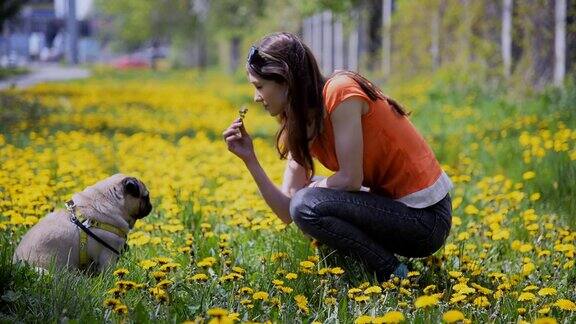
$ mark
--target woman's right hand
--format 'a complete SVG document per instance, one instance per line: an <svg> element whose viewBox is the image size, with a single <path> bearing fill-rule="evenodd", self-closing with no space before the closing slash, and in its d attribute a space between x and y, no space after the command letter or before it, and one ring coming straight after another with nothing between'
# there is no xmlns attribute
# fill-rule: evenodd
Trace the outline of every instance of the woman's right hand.
<svg viewBox="0 0 576 324"><path fill-rule="evenodd" d="M240 158L246 163L249 159L255 158L255 155L252 140L248 133L247 133L241 120L238 118L222 133L223 137L226 142L229 151L233 153Z"/></svg>

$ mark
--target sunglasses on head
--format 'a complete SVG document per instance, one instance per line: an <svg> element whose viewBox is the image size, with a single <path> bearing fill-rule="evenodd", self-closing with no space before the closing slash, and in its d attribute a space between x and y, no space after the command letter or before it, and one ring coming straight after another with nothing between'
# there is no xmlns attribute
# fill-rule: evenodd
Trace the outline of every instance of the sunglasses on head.
<svg viewBox="0 0 576 324"><path fill-rule="evenodd" d="M251 46L249 52L247 59L248 64L252 64L263 63L267 61L265 60L270 60L279 62L281 61L272 56L259 50L256 46Z"/></svg>

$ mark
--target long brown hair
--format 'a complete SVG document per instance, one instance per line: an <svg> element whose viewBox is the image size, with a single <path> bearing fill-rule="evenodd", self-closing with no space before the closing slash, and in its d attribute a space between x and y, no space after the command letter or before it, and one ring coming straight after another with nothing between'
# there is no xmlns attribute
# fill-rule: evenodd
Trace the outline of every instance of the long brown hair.
<svg viewBox="0 0 576 324"><path fill-rule="evenodd" d="M314 169L312 157L307 143L320 134L323 113L322 92L325 80L320 71L317 63L310 49L293 34L283 32L269 35L263 38L256 48L260 59L248 61L247 68L248 72L265 79L287 84L289 105L279 116L280 127L276 135L276 148L283 160L290 153L293 159L307 170L308 177L312 176ZM308 125L312 125L312 134L308 137L307 130Z"/></svg>
<svg viewBox="0 0 576 324"><path fill-rule="evenodd" d="M383 94L383 92L378 87L374 85L367 79L362 76L356 72L345 70L340 70L333 73L329 78L330 79L337 76L344 75L349 77L353 79L360 86L363 91L372 101L383 100L387 101L390 106L400 115L407 116L411 114L405 110L405 108L393 99Z"/></svg>
<svg viewBox="0 0 576 324"><path fill-rule="evenodd" d="M276 135L276 147L281 159L286 159L289 152L294 160L305 168L307 176L311 178L314 173L314 166L308 143L321 134L324 106L322 93L326 80L322 75L312 51L296 36L290 33L282 32L265 36L257 45L252 48L246 67L249 73L264 79L287 84L289 105L279 116L280 127ZM402 115L407 115L404 109L395 101L386 96L369 81L357 73L349 71L338 71L330 77L342 74L349 76L356 81L371 100L387 100L396 111ZM309 124L312 128L312 132L309 137L307 130Z"/></svg>

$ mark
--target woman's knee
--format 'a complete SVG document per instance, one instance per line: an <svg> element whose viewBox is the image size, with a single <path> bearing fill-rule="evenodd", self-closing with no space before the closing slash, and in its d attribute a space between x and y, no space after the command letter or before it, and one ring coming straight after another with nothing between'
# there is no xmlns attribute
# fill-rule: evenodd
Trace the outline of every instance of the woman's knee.
<svg viewBox="0 0 576 324"><path fill-rule="evenodd" d="M314 207L317 203L317 194L318 188L303 188L295 193L290 202L290 215L295 223L299 226L302 222L306 222L315 217Z"/></svg>

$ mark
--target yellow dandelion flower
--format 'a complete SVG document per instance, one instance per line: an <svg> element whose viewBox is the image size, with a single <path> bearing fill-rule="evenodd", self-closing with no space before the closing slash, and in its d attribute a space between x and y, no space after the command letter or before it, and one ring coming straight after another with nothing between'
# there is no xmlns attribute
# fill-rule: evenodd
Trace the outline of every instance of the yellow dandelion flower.
<svg viewBox="0 0 576 324"><path fill-rule="evenodd" d="M308 298L303 295L296 295L294 298L299 309L301 311L306 314L309 312L308 303Z"/></svg>
<svg viewBox="0 0 576 324"><path fill-rule="evenodd" d="M524 315L526 312L527 311L526 308L520 307L522 308L517 308L517 311L519 315Z"/></svg>
<svg viewBox="0 0 576 324"><path fill-rule="evenodd" d="M348 290L347 294L350 299L354 298L354 297L362 292L362 290L358 288L352 288Z"/></svg>
<svg viewBox="0 0 576 324"><path fill-rule="evenodd" d="M382 289L378 286L373 286L369 287L364 290L364 294L368 295L373 294L378 294L382 293Z"/></svg>
<svg viewBox="0 0 576 324"><path fill-rule="evenodd" d="M366 315L362 315L355 319L354 323L357 324L369 324L373 322L374 318L370 316Z"/></svg>
<svg viewBox="0 0 576 324"><path fill-rule="evenodd" d="M528 171L524 173L523 172L522 178L525 180L529 180L535 178L536 174L534 171Z"/></svg>
<svg viewBox="0 0 576 324"><path fill-rule="evenodd" d="M416 308L425 308L431 306L437 305L439 302L438 298L435 296L433 296L424 295L417 298L414 304Z"/></svg>
<svg viewBox="0 0 576 324"><path fill-rule="evenodd" d="M227 310L222 308L216 307L217 308L212 308L207 311L207 315L213 317L223 317L228 315L228 311Z"/></svg>
<svg viewBox="0 0 576 324"><path fill-rule="evenodd" d="M154 259L156 260L155 261L157 262L161 265L169 263L173 261L172 258L166 257L158 257Z"/></svg>
<svg viewBox="0 0 576 324"><path fill-rule="evenodd" d="M462 276L462 272L458 271L449 271L448 273L451 277L456 278L458 278Z"/></svg>
<svg viewBox="0 0 576 324"><path fill-rule="evenodd" d="M232 268L232 272L233 271L240 274L244 274L246 271L246 270L240 267L236 266Z"/></svg>
<svg viewBox="0 0 576 324"><path fill-rule="evenodd" d="M306 260L307 261L301 261L300 263L300 267L302 267L304 269L312 269L314 267L314 263L310 261Z"/></svg>
<svg viewBox="0 0 576 324"><path fill-rule="evenodd" d="M145 270L147 270L157 265L158 263L156 261L150 260L143 260L139 262L139 266Z"/></svg>
<svg viewBox="0 0 576 324"><path fill-rule="evenodd" d="M361 296L354 297L354 301L359 302L367 302L369 299L369 297L365 295L361 295Z"/></svg>
<svg viewBox="0 0 576 324"><path fill-rule="evenodd" d="M557 324L557 320L555 318L551 317L541 317L543 318L539 318L535 319L533 323L536 324Z"/></svg>
<svg viewBox="0 0 576 324"><path fill-rule="evenodd" d="M295 273L287 273L285 276L285 278L289 280L293 280L298 278L298 275Z"/></svg>
<svg viewBox="0 0 576 324"><path fill-rule="evenodd" d="M392 324L399 323L403 322L405 319L405 317L401 312L397 311L390 311L380 317L376 317L374 320L374 323L388 323Z"/></svg>
<svg viewBox="0 0 576 324"><path fill-rule="evenodd" d="M538 289L538 286L534 285L529 285L522 290L524 291L534 291Z"/></svg>
<svg viewBox="0 0 576 324"><path fill-rule="evenodd" d="M154 271L153 273L152 271L152 275L158 282L166 277L166 273L162 271Z"/></svg>
<svg viewBox="0 0 576 324"><path fill-rule="evenodd" d="M477 209L474 205L467 205L464 210L465 213L469 215L474 215L479 213L478 207Z"/></svg>
<svg viewBox="0 0 576 324"><path fill-rule="evenodd" d="M464 314L461 312L457 310L449 310L443 314L442 319L447 323L454 323L459 321L463 321L465 318Z"/></svg>
<svg viewBox="0 0 576 324"><path fill-rule="evenodd" d="M180 264L171 262L169 263L163 264L159 269L160 271L169 272L176 269L180 267Z"/></svg>
<svg viewBox="0 0 576 324"><path fill-rule="evenodd" d="M121 296L124 292L124 290L116 287L115 288L109 289L107 292L107 293L112 295L116 297L117 297Z"/></svg>
<svg viewBox="0 0 576 324"><path fill-rule="evenodd" d="M280 286L278 287L282 292L287 293L288 293L288 294L292 292L293 290L293 288L288 287L284 286Z"/></svg>
<svg viewBox="0 0 576 324"><path fill-rule="evenodd" d="M330 269L330 273L337 276L340 275L341 275L345 272L342 268L338 267L335 267Z"/></svg>
<svg viewBox="0 0 576 324"><path fill-rule="evenodd" d="M171 286L174 282L171 280L165 279L161 281L155 286L162 289L165 289Z"/></svg>
<svg viewBox="0 0 576 324"><path fill-rule="evenodd" d="M238 292L241 294L251 294L253 293L253 289L249 287L243 287L238 290Z"/></svg>
<svg viewBox="0 0 576 324"><path fill-rule="evenodd" d="M121 268L116 270L113 273L113 275L118 276L120 278L122 278L130 272L128 270L124 268Z"/></svg>
<svg viewBox="0 0 576 324"><path fill-rule="evenodd" d="M451 305L452 304L455 304L466 299L467 297L466 295L455 293L457 294L453 294L450 300Z"/></svg>
<svg viewBox="0 0 576 324"><path fill-rule="evenodd" d="M327 305L336 305L337 303L337 302L336 298L332 297L328 297L324 299L324 304Z"/></svg>
<svg viewBox="0 0 576 324"><path fill-rule="evenodd" d="M255 293L254 293L252 297L255 300L260 300L264 301L268 300L269 294L263 291L259 291Z"/></svg>
<svg viewBox="0 0 576 324"><path fill-rule="evenodd" d="M103 303L105 307L115 307L122 304L121 301L115 298L109 298L103 301L105 302Z"/></svg>
<svg viewBox="0 0 576 324"><path fill-rule="evenodd" d="M426 286L423 290L424 293L427 294L428 294L436 290L437 286L433 284Z"/></svg>
<svg viewBox="0 0 576 324"><path fill-rule="evenodd" d="M407 276L408 278L418 276L420 275L420 272L418 271L412 271L408 272Z"/></svg>
<svg viewBox="0 0 576 324"><path fill-rule="evenodd" d="M126 314L128 313L128 309L126 305L121 304L114 307L113 311L118 314Z"/></svg>
<svg viewBox="0 0 576 324"><path fill-rule="evenodd" d="M468 284L465 283L460 283L453 286L453 289L460 294L471 294L475 293L476 289L473 288L466 285Z"/></svg>
<svg viewBox="0 0 576 324"><path fill-rule="evenodd" d="M483 296L479 296L473 300L473 304L478 307L483 308L490 306L490 302L489 302L487 297Z"/></svg>
<svg viewBox="0 0 576 324"><path fill-rule="evenodd" d="M542 315L547 315L550 311L551 310L550 307L544 307L540 309L537 312Z"/></svg>
<svg viewBox="0 0 576 324"><path fill-rule="evenodd" d="M542 296L546 296L555 295L557 292L558 291L554 288L550 287L546 287L544 288L543 288L538 291L538 295Z"/></svg>
<svg viewBox="0 0 576 324"><path fill-rule="evenodd" d="M570 300L566 299L558 299L553 305L563 310L574 311L576 311L576 304Z"/></svg>
<svg viewBox="0 0 576 324"><path fill-rule="evenodd" d="M403 287L400 287L399 290L400 294L406 295L407 296L411 296L412 294L411 292Z"/></svg>
<svg viewBox="0 0 576 324"><path fill-rule="evenodd" d="M522 292L518 298L518 301L532 301L536 299L536 297L533 293L527 292Z"/></svg>
<svg viewBox="0 0 576 324"><path fill-rule="evenodd" d="M524 264L522 268L522 275L527 276L534 272L536 268L535 264L531 262L530 263Z"/></svg>
<svg viewBox="0 0 576 324"><path fill-rule="evenodd" d="M208 276L207 275L203 273L198 273L200 274L196 274L190 277L189 278L190 281L199 282L204 282L208 280Z"/></svg>

